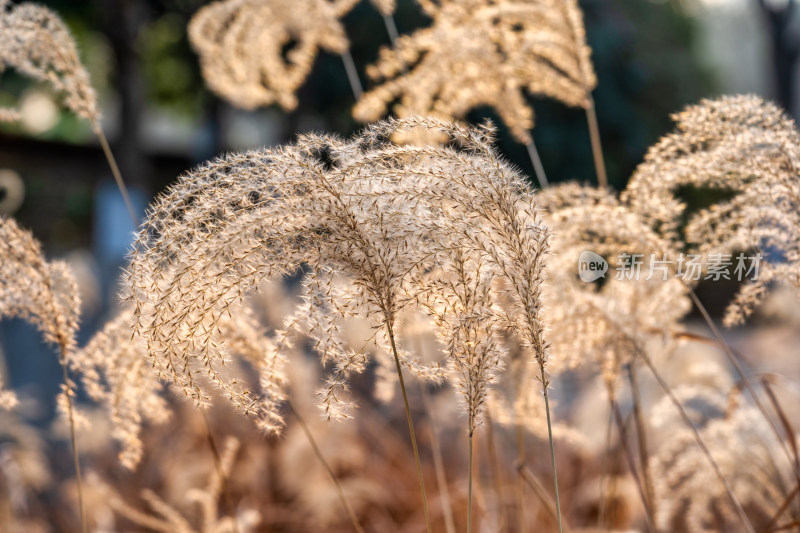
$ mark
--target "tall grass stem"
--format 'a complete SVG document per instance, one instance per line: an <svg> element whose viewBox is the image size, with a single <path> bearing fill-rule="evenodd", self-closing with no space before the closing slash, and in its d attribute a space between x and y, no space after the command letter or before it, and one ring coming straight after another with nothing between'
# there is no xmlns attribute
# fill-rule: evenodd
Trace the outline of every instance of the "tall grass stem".
<svg viewBox="0 0 800 533"><path fill-rule="evenodd" d="M592 150L595 169L599 186L604 189L608 187L608 183L601 142L598 123L595 108L594 100L590 94L589 99L590 104L586 109L587 120L590 136Z"/></svg>
<svg viewBox="0 0 800 533"><path fill-rule="evenodd" d="M559 533L563 533L562 521L558 483L553 437L552 432L551 417L548 394L548 383L545 374L544 364L540 364L541 375L541 379L546 410L549 444L552 466L557 516L558 529Z"/></svg>
<svg viewBox="0 0 800 533"><path fill-rule="evenodd" d="M138 227L139 221L132 203L126 186L123 179L115 158L104 133L101 127L98 123L93 123L93 127L94 131L97 136L114 178L122 196L127 210L133 224L134 228Z"/></svg>
<svg viewBox="0 0 800 533"><path fill-rule="evenodd" d="M427 532L432 533L432 529L423 476L416 437L406 389L393 329L391 323L387 322L386 326L393 354L404 404L417 471L421 493L426 524Z"/></svg>
<svg viewBox="0 0 800 533"><path fill-rule="evenodd" d="M363 88L351 53L348 48L341 56L349 83L354 97L356 101L360 100L363 94Z"/></svg>
<svg viewBox="0 0 800 533"><path fill-rule="evenodd" d="M536 146L532 136L530 142L526 144L526 148L538 181L541 188L546 188L550 186Z"/></svg>

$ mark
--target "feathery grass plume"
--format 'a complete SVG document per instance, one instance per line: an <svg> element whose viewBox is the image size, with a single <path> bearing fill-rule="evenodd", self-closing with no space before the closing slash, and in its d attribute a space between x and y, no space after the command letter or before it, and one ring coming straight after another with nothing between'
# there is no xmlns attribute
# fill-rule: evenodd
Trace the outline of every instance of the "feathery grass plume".
<svg viewBox="0 0 800 533"><path fill-rule="evenodd" d="M279 277L309 265L303 286L305 302L296 317L316 343L323 360L335 366L333 392L346 382L347 373L361 369L366 355L347 350L339 334L337 320L357 313L372 320L377 327L391 322L408 299L401 292L402 282L409 272L423 265L427 250L418 220L424 218L421 206L416 208L392 203L380 193L380 182L342 165L357 143L346 146L335 138L304 137L294 146L228 156L184 176L178 184L157 200L139 236L130 269L132 299L136 302L137 330L147 341L156 369L199 403L206 403L209 395L199 379L205 375L228 394L233 402L246 412L254 410L255 398L218 374L226 358L224 338L215 338L219 318L264 279ZM324 407L331 417L340 416L338 394L327 394ZM334 284L334 277L339 276L348 283Z"/></svg>
<svg viewBox="0 0 800 533"><path fill-rule="evenodd" d="M295 145L228 156L184 176L181 181L156 201L138 237L129 272L138 330L146 339L157 370L200 404L209 398L202 380L208 379L227 393L235 405L248 412L256 402L248 392L221 378L220 369L226 357L223 338L214 343L218 320L262 281L305 268L302 306L287 322L286 330L308 332L324 362L335 368L322 395L325 412L331 418L345 416L343 395L350 373L362 371L368 360L367 354L347 348L341 334L341 321L355 315L371 321L377 335L387 335L405 400L401 366L415 372L420 367L403 354L393 330L400 311L415 305L418 297L410 281L438 265L443 243L454 243L490 266L509 283L512 307L502 318L540 365L543 383L548 355L540 313L541 278L548 233L538 218L526 179L496 155L487 132L429 119L411 118L374 124L348 142L325 136L302 136ZM442 147L398 146L391 140L398 131L424 127L448 135L453 141ZM438 377L436 367L419 373Z"/></svg>
<svg viewBox="0 0 800 533"><path fill-rule="evenodd" d="M211 90L237 107L251 109L276 103L288 111L297 107L296 91L304 82L312 67L316 54L320 49L339 54L345 53L350 45L340 20L355 4L357 0L224 0L211 3L198 11L191 20L188 29L190 40L200 59L204 79Z"/></svg>
<svg viewBox="0 0 800 533"><path fill-rule="evenodd" d="M74 349L80 311L80 301L76 283L66 263L57 261L47 262L44 258L39 244L30 233L21 229L13 219L0 216L0 317L20 317L38 328L46 342L57 346L64 379L62 399L69 418L71 439L78 489L79 512L82 530L86 529L76 435L74 411L72 407L73 385L68 376L67 361L69 352Z"/></svg>
<svg viewBox="0 0 800 533"><path fill-rule="evenodd" d="M800 137L793 122L776 106L756 96L740 96L726 96L713 100L704 100L675 115L676 131L666 136L652 147L633 175L623 198L656 230L675 242L685 239L693 250L706 255L719 254L730 256L731 273L737 262L736 251L752 257L759 250L771 250L760 262L756 279L751 278L728 309L725 320L728 325L742 322L762 299L770 282L781 281L800 288L800 243L795 236L800 225L800 182L797 171L800 160ZM686 187L711 188L729 195L710 207L691 214L686 212L686 205L679 197L680 189ZM683 233L680 228L684 217L689 218Z"/></svg>
<svg viewBox="0 0 800 533"><path fill-rule="evenodd" d="M132 469L138 465L143 451L140 435L144 421L158 424L166 422L172 413L162 395L163 386L150 364L145 340L132 333L135 321L133 307L126 307L112 320L82 349L69 354L70 365L81 375L82 383L93 400L104 404L109 408L113 429L113 436L122 446L120 460L125 467ZM230 352L249 362L258 372L263 393L254 409L260 428L276 433L283 424L278 404L284 399L283 386L283 356L276 351L251 311L244 307L236 310L236 321L226 314L219 320L219 336L224 338Z"/></svg>
<svg viewBox="0 0 800 533"><path fill-rule="evenodd" d="M199 526L195 527L196 520L188 519L153 492L145 489L141 495L155 514L149 514L138 510L116 495L110 502L111 507L116 513L137 525L151 530L167 533L230 533L254 531L260 520L259 513L245 513L241 516L219 516L218 510L223 488L224 478L229 477L241 444L234 438L228 438L225 443L221 458L221 469L213 471L205 487L190 490L186 494L187 499L198 507L194 517L199 517Z"/></svg>
<svg viewBox="0 0 800 533"><path fill-rule="evenodd" d="M77 287L66 263L58 261L48 262L44 258L39 244L30 233L20 228L12 218L0 217L0 317L19 317L36 326L47 342L59 347L62 359L74 348L80 310Z"/></svg>
<svg viewBox="0 0 800 533"><path fill-rule="evenodd" d="M26 2L9 9L8 0L0 0L0 73L6 68L11 67L26 76L49 83L63 98L66 106L78 116L89 121L107 160L134 226L138 225L138 220L125 185L100 123L101 118L94 91L88 73L80 60L75 42L67 27L57 14L45 7ZM19 117L15 110L0 110L0 122Z"/></svg>
<svg viewBox="0 0 800 533"><path fill-rule="evenodd" d="M491 290L492 270L478 259L468 257L461 248L454 247L452 252L444 258L441 276L428 276L420 282L424 296L423 304L436 324L442 343L446 348L452 370L458 377L458 387L462 395L468 417L468 435L472 437L486 408L489 385L496 381L496 375L502 369L505 351L499 340L497 316L500 312L493 308L494 295Z"/></svg>
<svg viewBox="0 0 800 533"><path fill-rule="evenodd" d="M11 67L26 76L49 83L64 99L65 105L78 116L88 120L94 125L99 124L100 114L97 107L96 96L87 72L80 61L74 40L68 29L60 18L48 8L27 2L10 7L8 0L0 0L0 72L5 68Z"/></svg>
<svg viewBox="0 0 800 533"><path fill-rule="evenodd" d="M444 118L463 118L469 110L481 105L492 106L519 141L526 145L532 140L528 131L533 127L533 110L526 102L524 92L552 97L566 104L588 108L596 79L590 59L591 51L585 43L582 15L575 0L547 0L526 2L511 0L488 2L481 0L444 0L437 2L427 0L421 2L424 12L434 20L432 26L398 38L393 48L382 48L377 64L368 68L368 76L382 84L367 92L354 109L354 117L365 122L377 120L394 104L394 112L401 117L416 114L438 116Z"/></svg>
<svg viewBox="0 0 800 533"><path fill-rule="evenodd" d="M761 532L785 499L793 483L792 466L788 462L759 410L746 404L733 405L716 391L696 387L688 391L692 397L683 404L696 406L690 413L697 422L703 439L730 485L741 501L756 529ZM725 490L696 444L694 437L688 429L674 430L681 427L675 420L663 419L659 421L671 437L660 448L651 460L658 502L656 519L659 530L685 530L699 533L736 529L742 520L731 505Z"/></svg>
<svg viewBox="0 0 800 533"><path fill-rule="evenodd" d="M537 195L538 204L545 211L544 218L553 231L552 246L554 253L546 268L547 285L543 295L549 312L545 317L554 351L564 358L559 360L571 368L594 360L600 367L606 384L613 387L623 366L631 362L635 356L634 346L648 346L651 341L666 340L690 308L687 289L680 279L675 278L674 266L656 264L665 256L672 257L672 244L648 228L639 215L618 202L612 194L605 190L568 183L540 191ZM578 276L580 255L586 251L595 252L608 262L608 270L599 282L584 282ZM635 267L622 271L614 271L625 267L626 257L641 253L637 280Z"/></svg>
<svg viewBox="0 0 800 533"><path fill-rule="evenodd" d="M71 368L79 374L85 389L92 399L107 406L113 426L112 436L123 445L119 460L126 468L133 469L139 462L143 452L140 435L143 422L163 423L170 417L170 409L161 394L163 387L150 367L147 359L145 343L138 337L132 337L133 312L131 308L126 308L104 326L83 349L72 352L68 357Z"/></svg>
<svg viewBox="0 0 800 533"><path fill-rule="evenodd" d="M0 411L0 484L0 493L4 502L0 510L0 530L11 532L43 532L48 530L47 518L41 515L36 504L42 493L52 488L54 481L50 467L48 449L41 431L23 420L15 413Z"/></svg>
<svg viewBox="0 0 800 533"><path fill-rule="evenodd" d="M436 149L422 146L394 147L393 151L404 164L403 171L413 177L405 190L398 190L399 198L415 203L426 202L431 215L433 246L437 253L437 265L445 275L440 279L421 284L421 294L435 295L433 314L462 377L459 384L465 392L469 419L470 457L468 531L471 527L472 458L474 426L483 410L489 385L493 380L505 353L503 342L508 331L540 369L538 379L542 383L553 471L558 522L561 531L561 518L548 395L549 380L546 373L549 351L541 316L541 289L545 256L548 252L549 231L539 218L529 185L521 174L498 157L492 146L494 130L489 126L474 130L445 121L412 117L383 123L382 136L386 139L397 138L399 130L421 131L423 135L434 133L451 139L446 147ZM492 286L492 278L497 279L508 302L506 310L495 305L497 288Z"/></svg>

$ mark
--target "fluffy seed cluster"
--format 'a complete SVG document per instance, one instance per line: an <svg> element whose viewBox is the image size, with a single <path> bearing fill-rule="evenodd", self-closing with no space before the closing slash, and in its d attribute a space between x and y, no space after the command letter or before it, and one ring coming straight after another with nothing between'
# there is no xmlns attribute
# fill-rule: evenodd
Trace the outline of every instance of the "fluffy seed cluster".
<svg viewBox="0 0 800 533"><path fill-rule="evenodd" d="M80 60L74 39L65 24L54 12L42 6L26 2L10 7L8 0L0 0L0 72L6 68L13 68L23 75L49 83L57 93L63 96L65 104L75 114L97 125L100 118L95 93L86 70ZM16 110L0 110L0 122L18 118Z"/></svg>
<svg viewBox="0 0 800 533"><path fill-rule="evenodd" d="M0 217L0 317L20 317L38 328L47 342L59 347L62 353L66 353L74 347L80 312L80 302L76 284L67 264L59 261L48 262L44 258L39 244L30 233L20 228L12 218Z"/></svg>
<svg viewBox="0 0 800 533"><path fill-rule="evenodd" d="M377 64L368 68L369 77L382 83L364 95L354 109L355 118L366 122L377 120L394 104L394 112L401 117L412 114L436 116L448 119L464 117L470 109L483 105L493 106L516 138L525 144L531 140L528 132L533 126L533 110L526 102L524 92L552 97L569 105L588 107L596 79L590 59L591 51L586 44L582 14L575 0L538 0L534 1L504 0L489 3L479 0L421 1L423 9L433 20L432 25L397 40L393 48L382 48Z"/></svg>
<svg viewBox="0 0 800 533"><path fill-rule="evenodd" d="M195 14L188 27L190 42L199 56L204 78L210 89L237 107L251 109L276 103L289 111L298 105L295 93L305 80L320 49L339 54L343 53L349 46L340 18L352 9L357 0L224 0L209 4Z"/></svg>
<svg viewBox="0 0 800 533"><path fill-rule="evenodd" d="M794 484L793 467L786 458L762 414L749 404L729 406L730 401L716 391L708 388L694 388L684 400L685 405L698 406L691 414L699 428L701 436L727 480L755 523L766 525ZM732 506L723 486L709 465L690 431L677 420L671 420L670 426L671 438L660 447L650 461L658 504L656 518L657 527L663 531L686 530L701 533L738 528L742 521Z"/></svg>
<svg viewBox="0 0 800 533"><path fill-rule="evenodd" d="M675 277L674 265L663 268L653 264L652 276L650 272L652 253L656 261L673 255L671 243L648 228L639 215L622 204L610 192L568 183L546 189L537 195L538 202L544 211L544 218L555 234L552 240L553 256L546 269L547 284L544 297L548 311L546 317L554 350L562 356L559 360L568 366L577 366L594 359L599 365L608 384L614 383L623 365L632 361L636 351L655 339L668 337L690 309L686 285ZM597 253L609 263L605 277L593 282L584 282L577 276L579 257L585 251ZM625 255L643 254L638 276L632 269L625 272Z"/></svg>
<svg viewBox="0 0 800 533"><path fill-rule="evenodd" d="M725 323L734 324L743 321L763 297L769 282L779 280L800 288L800 242L797 238L797 229L800 225L800 181L797 174L800 161L800 137L793 122L778 107L755 96L728 96L713 100L705 100L675 115L676 131L666 136L650 149L644 161L636 170L623 197L639 215L661 234L675 242L685 239L692 248L703 255L761 251L765 258L759 266L758 279L746 285L728 310ZM727 193L729 197L691 214L679 195L683 187L709 188ZM679 233L683 216L688 218L684 234Z"/></svg>
<svg viewBox="0 0 800 533"><path fill-rule="evenodd" d="M138 238L129 273L138 334L143 335L157 371L200 404L208 401L207 381L222 389L237 406L250 413L271 413L252 394L222 376L230 350L228 337L219 334L220 319L230 313L236 321L235 306L263 280L303 271L302 304L272 341L276 351L289 342L292 332L307 335L324 363L333 367L321 395L323 407L329 419L347 416L345 394L349 376L363 370L370 360L366 350L350 348L342 335L342 321L358 316L372 325L380 352L396 353L403 367L423 378L442 379L441 368L420 363L400 345L393 329L400 312L411 307L434 309L456 365L474 420L483 406L484 387L500 364L500 330L512 331L526 351L543 366L547 363L548 349L540 316L541 280L549 233L536 214L534 202L523 177L495 155L489 132L428 119L411 118L375 124L348 141L326 136L303 136L293 145L229 156L187 174L154 204ZM440 147L400 146L391 141L397 132L421 127L446 135L452 142ZM492 276L503 281L509 306L502 312L492 304Z"/></svg>
<svg viewBox="0 0 800 533"><path fill-rule="evenodd" d="M145 352L146 348L140 338L131 336L133 317L132 309L127 308L103 327L85 347L70 354L68 358L71 368L79 373L85 390L93 400L108 407L113 427L113 437L123 445L119 460L126 467L132 469L139 463L142 455L142 444L139 436L144 419L155 423L165 422L171 415L168 406L161 394L162 386L149 366Z"/></svg>

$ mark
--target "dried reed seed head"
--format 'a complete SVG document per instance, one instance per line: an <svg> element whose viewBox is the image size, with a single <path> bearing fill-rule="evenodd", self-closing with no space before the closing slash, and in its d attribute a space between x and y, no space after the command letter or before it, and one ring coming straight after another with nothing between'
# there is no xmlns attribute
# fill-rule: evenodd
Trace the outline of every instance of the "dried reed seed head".
<svg viewBox="0 0 800 533"><path fill-rule="evenodd" d="M135 324L134 307L126 307L112 320L82 349L70 354L69 361L72 368L80 374L83 386L92 399L103 404L109 409L113 430L112 435L122 446L120 459L125 468L134 469L142 458L141 432L144 422L165 423L172 413L163 395L163 386L158 371L154 372L145 340L132 332ZM247 307L236 310L236 321L227 315L220 318L218 336L224 340L230 353L246 361L259 375L262 396L251 407L251 412L260 428L269 432L278 432L283 424L279 404L284 398L283 356L276 353L254 315ZM228 365L224 370L225 376L234 375L234 369Z"/></svg>
<svg viewBox="0 0 800 533"><path fill-rule="evenodd" d="M325 413L332 418L344 416L348 376L365 368L369 354L348 347L341 335L341 321L353 316L368 319L377 332L393 326L399 312L419 300L410 284L414 277L439 265L445 248L457 246L478 257L509 281L513 310L503 316L537 360L547 361L547 347L539 315L539 297L543 259L547 249L548 230L539 220L524 177L498 158L490 144L490 132L430 119L413 118L376 123L349 141L323 136L302 136L295 145L244 154L234 154L192 172L156 201L139 235L129 270L131 296L136 309L137 329L145 338L159 370L192 398L202 402L208 395L198 379L203 376L223 389L242 410L252 410L253 400L221 378L225 338L217 340L218 320L262 281L304 268L303 303L275 342L279 347L293 330L310 336L324 363L332 364L332 372L322 394ZM398 131L424 127L448 135L453 142L441 147L396 146L391 140ZM423 376L439 377L439 370L409 359L400 345L400 360L408 369Z"/></svg>
<svg viewBox="0 0 800 533"><path fill-rule="evenodd" d="M134 319L132 308L125 308L99 332L95 335L85 347L70 354L68 358L71 368L79 374L84 388L92 399L108 408L113 426L112 435L121 445L120 461L126 468L133 469L141 459L143 449L140 437L143 422L163 423L170 417L170 410L162 394L163 387L147 358L145 344L141 338L131 334Z"/></svg>
<svg viewBox="0 0 800 533"><path fill-rule="evenodd" d="M505 332L501 330L498 318L502 311L494 305L495 296L491 293L494 274L491 268L474 257L467 256L461 248L447 246L453 250L443 255L439 271L422 276L418 281L423 308L427 310L437 328L441 342L444 346L468 415L468 429L471 437L479 424L487 407L489 386L497 381L497 374L502 371L506 354L502 341Z"/></svg>
<svg viewBox="0 0 800 533"><path fill-rule="evenodd" d="M533 127L533 110L526 102L524 92L552 97L568 105L588 107L596 80L590 60L591 51L586 44L581 12L575 0L522 2L507 0L489 3L478 0L452 0L439 3L423 2L423 8L433 19L433 25L399 38L392 48L381 48L378 62L368 69L369 77L382 83L365 94L354 109L354 117L365 122L377 120L391 107L400 118L414 114L436 116L444 119L463 118L471 109L483 105L493 106L516 138L524 143L531 142L528 130Z"/></svg>
<svg viewBox="0 0 800 533"><path fill-rule="evenodd" d="M57 14L45 7L28 2L10 6L7 0L0 0L0 73L5 68L13 68L21 74L50 84L56 92L63 96L65 105L78 116L89 121L96 127L100 119L95 93L88 74L80 60L75 42L67 27ZM0 113L0 118L13 118L14 110Z"/></svg>
<svg viewBox="0 0 800 533"><path fill-rule="evenodd" d="M725 96L715 100L705 100L675 115L676 131L666 136L653 146L632 177L623 198L645 221L668 239L678 242L684 238L694 251L704 254L730 254L771 249L759 266L758 279L746 285L728 309L726 323L730 325L743 321L763 298L769 281L782 281L794 287L800 286L800 244L796 237L800 221L800 182L797 169L800 162L800 137L793 122L776 106L756 96ZM716 189L727 195L720 201L695 213L686 213L686 205L679 196L680 188L689 187ZM679 231L682 218L689 215L684 233Z"/></svg>
<svg viewBox="0 0 800 533"><path fill-rule="evenodd" d="M265 2L258 0L225 0L212 3L199 10L192 19L188 28L190 40L200 59L203 76L211 90L237 107L251 109L276 103L288 111L298 106L295 93L305 80L320 49L339 54L347 50L349 45L340 18L352 8L357 0L272 0Z"/></svg>
<svg viewBox="0 0 800 533"><path fill-rule="evenodd" d="M794 484L791 474L792 469L762 414L754 406L742 405L725 414L705 419L705 423L695 422L700 428L700 435L726 479L756 526L765 527L779 503L785 500L786 488ZM697 445L695 437L690 430L676 420L670 425L669 440L663 443L650 460L656 498L656 525L663 530L685 530L701 533L739 528L742 520L732 507L727 492L709 464L706 456ZM709 397L709 391L697 391L701 396L685 399L684 405L703 405ZM711 399L710 403L723 407L727 402L723 394L718 400ZM690 411L690 415L696 420L701 413Z"/></svg>
<svg viewBox="0 0 800 533"><path fill-rule="evenodd" d="M13 219L0 216L0 317L19 317L36 326L42 333L46 342L59 346L64 355L74 346L80 312L80 302L76 283L66 263L57 261L47 262L44 258L39 244L29 232L21 229Z"/></svg>
<svg viewBox="0 0 800 533"><path fill-rule="evenodd" d="M666 275L656 268L648 281L651 259L660 260L673 254L671 243L650 230L637 214L618 202L608 191L568 183L552 187L537 194L537 199L544 212L544 217L554 234L551 243L553 255L545 271L546 284L543 295L548 311L545 316L554 353L559 354L559 362L571 367L593 360L599 364L607 383L614 383L622 366L653 339L668 337L690 308L686 287L675 275L674 266L669 266ZM584 282L578 277L579 257L586 250L600 255L610 264L604 278L593 282ZM615 272L621 254L642 254L640 276L630 279Z"/></svg>

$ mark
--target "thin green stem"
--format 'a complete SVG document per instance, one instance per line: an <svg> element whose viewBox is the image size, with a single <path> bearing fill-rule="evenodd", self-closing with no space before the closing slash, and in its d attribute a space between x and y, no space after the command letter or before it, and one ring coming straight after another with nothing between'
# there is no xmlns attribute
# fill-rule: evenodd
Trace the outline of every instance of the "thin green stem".
<svg viewBox="0 0 800 533"><path fill-rule="evenodd" d="M525 464L518 464L517 469L520 479L523 483L528 485L539 499L547 512L554 520L558 519L558 512L556 509L556 505L550 495L542 484L533 474ZM564 527L567 532L569 528L565 522ZM521 527L519 531L525 531L525 527Z"/></svg>
<svg viewBox="0 0 800 533"><path fill-rule="evenodd" d="M587 122L589 128L591 144L595 168L599 186L603 188L608 188L608 183L599 130L594 101L591 95L589 95L589 105L586 109Z"/></svg>
<svg viewBox="0 0 800 533"><path fill-rule="evenodd" d="M608 400L619 432L620 442L629 470L635 481L637 489L645 511L644 515L647 523L648 531L655 532L654 518L650 514L644 489L635 463L633 454L629 447L626 426L618 404L615 398L614 392L611 386L607 385Z"/></svg>
<svg viewBox="0 0 800 533"><path fill-rule="evenodd" d="M554 446L552 431L551 418L548 394L548 382L546 379L544 364L540 362L541 379L546 410L549 443L553 473L558 529L559 533L563 533L562 520L558 484Z"/></svg>
<svg viewBox="0 0 800 533"><path fill-rule="evenodd" d="M365 533L354 511L350 505L335 474L324 457L312 434L308 425L289 399L287 397L286 403L295 418L303 431L313 451L333 482L338 495L347 513L356 532L361 533Z"/></svg>
<svg viewBox="0 0 800 533"><path fill-rule="evenodd" d="M421 464L414 427L400 361L392 325L388 320L386 326L394 358L405 409L416 466L421 493L426 524L428 533L432 533L432 529L427 500Z"/></svg>

